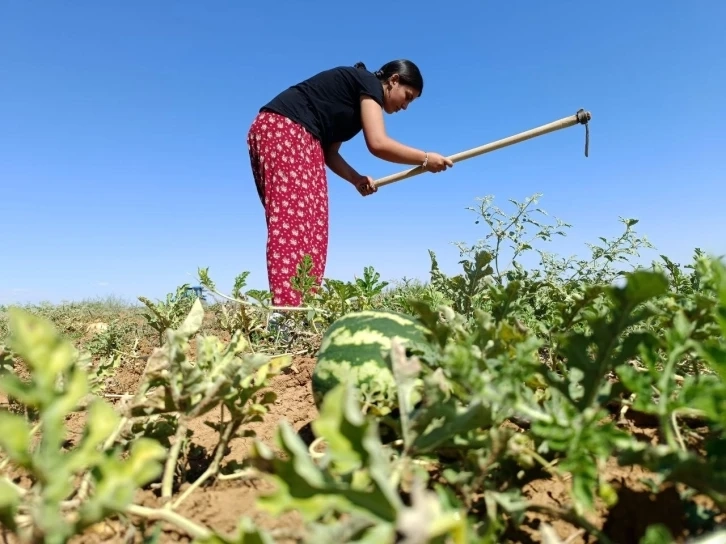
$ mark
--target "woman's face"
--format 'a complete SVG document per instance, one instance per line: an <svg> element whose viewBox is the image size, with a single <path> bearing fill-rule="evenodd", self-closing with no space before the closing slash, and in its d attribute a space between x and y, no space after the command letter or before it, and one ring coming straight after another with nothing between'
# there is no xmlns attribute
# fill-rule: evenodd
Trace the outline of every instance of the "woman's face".
<svg viewBox="0 0 726 544"><path fill-rule="evenodd" d="M384 82L384 109L388 114L392 114L402 110L406 110L409 104L418 97L420 93L411 87L400 83L398 74L394 74L388 81Z"/></svg>

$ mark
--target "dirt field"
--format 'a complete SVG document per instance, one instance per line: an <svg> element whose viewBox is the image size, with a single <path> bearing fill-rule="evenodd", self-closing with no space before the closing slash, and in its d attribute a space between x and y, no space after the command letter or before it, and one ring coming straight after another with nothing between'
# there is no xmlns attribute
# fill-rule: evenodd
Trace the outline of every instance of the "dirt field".
<svg viewBox="0 0 726 544"><path fill-rule="evenodd" d="M686 512L673 487L653 496L642 479L647 475L642 470L618 467L614 460L606 468L607 478L619 492L620 502L608 513L603 505L589 520L617 543L637 543L647 526L654 523L664 523L682 543L688 535L685 526ZM299 517L293 513L276 520L255 509L255 499L269 487L257 480L209 481L204 487L197 489L177 511L198 523L225 533L234 532L240 516L249 516L262 527L272 530L278 542L295 542L295 537L302 534L303 525ZM312 435L309 424L317 415L311 394L310 379L314 364L314 358L295 358L293 367L274 380L271 387L278 394L278 399L263 423L252 425L259 438L271 444L277 423L284 419L291 423L306 443L310 443ZM564 508L567 499L566 482L549 479L539 479L526 484L525 495L540 506L540 514L528 515L525 526L508 536L507 542L525 543L540 542L539 523L543 520L550 522L561 538L570 544L594 542L585 538L583 531L562 520L552 521L547 512ZM142 526L130 531L127 524L114 521L99 524L83 535L72 539L74 543L121 542L141 542L152 533L152 523L145 531ZM201 448L193 455L187 468L189 481L193 481L206 468L217 434L200 419L192 423L193 443ZM106 391L110 395L121 395L135 392L146 360L141 356L136 362L119 369ZM642 440L658 440L655 426L649 428L648 423L628 421L631 431ZM170 524L165 523L158 542L191 542L190 538ZM248 439L236 439L225 459L243 462L250 444ZM136 502L147 507L162 507L156 490L143 490ZM82 430L82 416L74 416L68 420L68 440L72 442ZM211 413L207 420L214 420L218 415ZM6 535L6 542L14 542L13 538ZM188 483L174 493L183 492ZM24 485L22 479L16 479L17 484ZM4 407L7 399L0 399Z"/></svg>
<svg viewBox="0 0 726 544"><path fill-rule="evenodd" d="M684 512L674 488L670 488L655 497L641 480L646 475L643 470L619 467L612 461L606 471L610 482L620 488L620 503L608 514L604 507L589 520L618 543L636 542L644 533L645 527L653 523L664 523L675 534L684 534ZM246 515L251 517L264 528L275 529L280 542L294 542L285 535L293 536L302 530L301 520L295 515L287 515L277 521L255 509L254 503L257 495L269 488L258 481L219 481L198 490L179 508L179 513L209 527L225 532L233 532L240 516ZM312 436L308 425L317 415L310 389L310 378L314 363L312 358L295 359L296 372L289 371L275 380L272 387L279 397L265 422L253 426L260 439L271 443L277 422L284 419L291 423L308 444ZM567 499L566 484L552 479L542 479L528 483L525 488L526 496L544 507L558 509L564 507ZM537 514L529 517L528 523L519 534L510 534L511 542L525 543L540 542L538 527L540 520L548 520L547 516ZM192 425L194 433L193 441L204 449L208 456L215 443L216 433L199 420ZM553 526L562 539L568 539L571 544L588 543L581 531L564 521L554 521ZM99 527L94 536L75 539L77 543L113 541L124 537L110 526ZM139 374L121 371L118 376L118 394L134 390ZM226 458L242 461L249 446L249 440L239 439L232 444L232 450ZM170 526L166 526L161 542L190 542L188 538ZM655 429L637 426L630 421L631 430L646 440L657 439ZM153 491L145 491L140 503L146 506L162 506ZM80 425L70 423L70 432L78 431ZM199 474L204 469L202 465L195 473Z"/></svg>
<svg viewBox="0 0 726 544"><path fill-rule="evenodd" d="M213 483L195 491L178 510L180 514L206 526L221 532L230 533L234 531L241 516L248 516L265 529L278 529L278 534L288 532L293 535L302 530L302 522L296 515L288 515L276 520L255 509L254 502L259 493L269 489L263 482L231 480ZM315 361L309 357L294 360L296 371L292 370L274 380L271 388L276 392L278 398L264 422L250 425L256 432L258 438L272 445L277 422L287 419L309 444L310 433L308 425L318 414L313 402L309 383ZM192 441L206 452L198 456L200 465L190 471L188 479L193 480L207 468L203 461L209 458L216 443L217 433L204 424L204 420L215 420L213 416L195 420L190 427L193 432ZM231 450L224 460L244 461L250 444L250 439L238 439L231 444ZM172 526L168 526L162 542L189 542L188 537L177 532ZM162 505L153 491L144 491L140 503L145 506L157 507ZM119 380L130 391L134 390L139 374L123 373ZM88 540L77 540L77 542L91 542ZM184 485L177 492L184 492Z"/></svg>

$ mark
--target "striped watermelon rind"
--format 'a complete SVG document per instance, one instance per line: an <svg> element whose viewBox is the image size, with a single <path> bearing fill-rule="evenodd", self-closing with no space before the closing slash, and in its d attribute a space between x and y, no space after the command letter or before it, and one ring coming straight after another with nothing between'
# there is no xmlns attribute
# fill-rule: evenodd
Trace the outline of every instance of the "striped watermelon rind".
<svg viewBox="0 0 726 544"><path fill-rule="evenodd" d="M395 382L387 358L390 352L392 339L396 338L408 349L426 346L426 327L413 317L397 312L385 310L367 310L347 314L337 320L326 330L321 343L312 377L312 390L315 403L319 408L325 395L339 384L348 381L360 391L368 405L369 412L380 415L386 415L399 406ZM409 402L415 403L421 398L415 387ZM421 385L420 379L416 385Z"/></svg>

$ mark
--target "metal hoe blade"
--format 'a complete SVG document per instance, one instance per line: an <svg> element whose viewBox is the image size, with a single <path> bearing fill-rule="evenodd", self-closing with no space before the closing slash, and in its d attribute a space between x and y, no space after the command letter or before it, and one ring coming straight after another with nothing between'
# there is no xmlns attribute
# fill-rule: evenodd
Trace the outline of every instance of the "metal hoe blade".
<svg viewBox="0 0 726 544"><path fill-rule="evenodd" d="M592 117L590 112L581 109L575 114L561 119L529 130L524 132L455 154L448 157L455 163L537 137L552 132L580 124L585 125L586 133L585 156L588 157L589 147L589 127L588 123ZM373 185L380 187L427 172L420 165L407 170L375 180Z"/></svg>

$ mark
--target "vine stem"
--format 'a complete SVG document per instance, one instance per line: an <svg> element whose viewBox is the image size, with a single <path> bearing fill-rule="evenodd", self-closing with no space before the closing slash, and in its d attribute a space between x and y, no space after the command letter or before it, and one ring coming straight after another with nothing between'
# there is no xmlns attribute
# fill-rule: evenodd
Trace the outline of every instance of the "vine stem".
<svg viewBox="0 0 726 544"><path fill-rule="evenodd" d="M169 509L155 509L133 504L125 508L126 513L147 519L165 521L178 527L194 538L201 540L207 539L211 537L213 533L207 528L192 521Z"/></svg>
<svg viewBox="0 0 726 544"><path fill-rule="evenodd" d="M556 477L563 483L568 479L558 470L554 467L557 463L557 459L549 462L545 459L538 453L532 449L528 447L522 447L520 451L529 455L539 463L545 471L551 475Z"/></svg>
<svg viewBox="0 0 726 544"><path fill-rule="evenodd" d="M675 449L680 446L682 450L686 450L682 437L678 428L678 422L674 413L669 413L669 405L668 398L672 393L670 381L675 373L676 364L679 358L686 352L688 348L683 346L674 350L669 354L657 384L657 388L661 397L660 401L657 406L658 415L662 429L669 446Z"/></svg>
<svg viewBox="0 0 726 544"><path fill-rule="evenodd" d="M235 298L221 293L214 289L210 289L207 285L203 287L213 294L229 301L237 303L246 306L258 308L263 310L274 311L312 311L324 314L328 313L324 310L311 307L300 307L278 306L264 306Z"/></svg>
<svg viewBox="0 0 726 544"><path fill-rule="evenodd" d="M260 473L257 469L249 468L248 469L240 470L230 474L220 474L217 478L221 481L225 480L246 479L250 479L260 477Z"/></svg>
<svg viewBox="0 0 726 544"><path fill-rule="evenodd" d="M392 340L391 355L392 369L396 385L397 396L400 410L401 430L402 437L404 444L404 456L408 456L413 443L413 438L411 428L409 415L408 396L413 387L412 379L415 371L416 375L419 370L419 363L415 358L409 360L406 356L403 345L396 340Z"/></svg>
<svg viewBox="0 0 726 544"><path fill-rule="evenodd" d="M687 449L681 433L679 427L677 417L678 416L677 411L673 411L671 415L671 422L673 430L675 434L676 439L682 451L686 451Z"/></svg>
<svg viewBox="0 0 726 544"><path fill-rule="evenodd" d="M232 419L226 426L221 436L215 452L214 458L211 464L199 478L192 484L171 504L170 508L175 509L195 491L199 487L207 480L218 472L219 466L224 455L227 446L232 436L239 427L239 423Z"/></svg>
<svg viewBox="0 0 726 544"><path fill-rule="evenodd" d="M195 539L203 540L208 539L215 534L209 529L198 524L171 510L150 508L134 504L130 504L124 508L124 513L135 516L151 520L164 521L176 526L187 534ZM32 527L33 519L31 515L19 515L14 518L16 523L21 529L29 529Z"/></svg>
<svg viewBox="0 0 726 544"><path fill-rule="evenodd" d="M324 437L316 437L312 442L308 448L308 451L311 458L316 460L321 459L325 457L325 452L319 452L315 449L319 444L324 444L325 440Z"/></svg>
<svg viewBox="0 0 726 544"><path fill-rule="evenodd" d="M162 498L167 500L171 498L174 474L180 453L184 440L183 435L187 432L188 422L186 418L181 418L177 430L175 437L175 441L169 452L169 456L167 459L162 480Z"/></svg>

